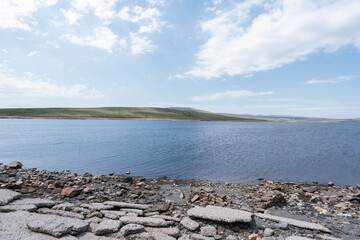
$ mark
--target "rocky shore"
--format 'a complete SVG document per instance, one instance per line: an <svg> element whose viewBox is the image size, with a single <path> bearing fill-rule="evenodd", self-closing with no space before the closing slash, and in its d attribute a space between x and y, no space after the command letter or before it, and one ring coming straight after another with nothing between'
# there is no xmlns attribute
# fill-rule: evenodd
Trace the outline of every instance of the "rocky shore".
<svg viewBox="0 0 360 240"><path fill-rule="evenodd" d="M14 162L0 167L0 239L37 239L147 239L162 240L185 239L270 240L343 239L360 239L360 185L353 187L337 187L331 182L327 185L318 185L316 181L310 184L302 181L295 183L286 182L282 183L259 179L258 183L243 185L227 183L217 183L189 180L176 180L164 178L148 179L126 175L108 175L94 176L88 173L81 175L67 171L60 172L31 169L22 169L21 162Z"/></svg>

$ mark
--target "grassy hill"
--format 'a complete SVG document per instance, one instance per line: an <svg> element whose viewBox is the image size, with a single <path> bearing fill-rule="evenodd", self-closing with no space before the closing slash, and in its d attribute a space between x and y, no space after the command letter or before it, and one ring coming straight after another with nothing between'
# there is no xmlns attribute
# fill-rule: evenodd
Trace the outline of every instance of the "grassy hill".
<svg viewBox="0 0 360 240"><path fill-rule="evenodd" d="M28 108L6 109L0 109L0 117L11 117L16 118L20 117L29 118L33 117L34 118L106 118L113 119L111 118L126 119L161 119L168 120L172 119L181 120L193 120L216 121L265 121L262 119L226 115L222 114L219 114L193 109L159 108L121 107L104 107L102 108Z"/></svg>

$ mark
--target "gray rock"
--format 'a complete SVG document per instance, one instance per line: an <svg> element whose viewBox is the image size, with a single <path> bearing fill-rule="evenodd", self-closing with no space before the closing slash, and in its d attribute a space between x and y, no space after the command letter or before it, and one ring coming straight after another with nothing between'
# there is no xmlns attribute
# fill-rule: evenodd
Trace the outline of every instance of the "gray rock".
<svg viewBox="0 0 360 240"><path fill-rule="evenodd" d="M305 237L295 236L291 236L289 237L288 237L284 240L313 240L313 239Z"/></svg>
<svg viewBox="0 0 360 240"><path fill-rule="evenodd" d="M241 222L250 223L252 219L252 213L246 212L246 211L231 209L230 208L218 207L209 205L205 207L206 208L196 206L196 207L189 210L187 212L188 215L194 217L212 220L217 221L232 223L237 222Z"/></svg>
<svg viewBox="0 0 360 240"><path fill-rule="evenodd" d="M264 236L267 237L271 236L274 232L275 231L270 228L265 228L264 232Z"/></svg>
<svg viewBox="0 0 360 240"><path fill-rule="evenodd" d="M12 162L6 166L9 168L15 169L19 169L22 168L23 164L21 162L15 161L13 162Z"/></svg>
<svg viewBox="0 0 360 240"><path fill-rule="evenodd" d="M181 236L178 240L213 240L215 239L211 237L207 237L199 234L188 234L190 235L185 234Z"/></svg>
<svg viewBox="0 0 360 240"><path fill-rule="evenodd" d="M119 218L119 216L115 214L108 212L104 212L106 213L101 213L105 216L103 217L114 220L118 220Z"/></svg>
<svg viewBox="0 0 360 240"><path fill-rule="evenodd" d="M125 236L127 235L134 234L142 232L146 231L145 230L144 226L137 224L129 224L121 228L120 233Z"/></svg>
<svg viewBox="0 0 360 240"><path fill-rule="evenodd" d="M40 207L53 207L57 203L53 201L48 199L34 198L21 198L23 199L16 200L10 203L10 205L27 205L32 204L39 208Z"/></svg>
<svg viewBox="0 0 360 240"><path fill-rule="evenodd" d="M128 208L143 209L143 210L147 209L151 207L150 205L137 204L122 202L111 201L108 201L104 202L104 204L117 207L124 208Z"/></svg>
<svg viewBox="0 0 360 240"><path fill-rule="evenodd" d="M62 236L66 234L71 231L74 233L78 233L86 231L89 225L87 222L72 218L56 216L52 215L45 215L37 214L33 219L29 219L27 223L27 227L33 231L38 232L45 233L57 237Z"/></svg>
<svg viewBox="0 0 360 240"><path fill-rule="evenodd" d="M180 224L183 225L183 226L191 231L193 231L199 228L199 224L195 221L189 218L190 217L185 217L181 220Z"/></svg>
<svg viewBox="0 0 360 240"><path fill-rule="evenodd" d="M208 237L214 237L215 234L216 236L216 228L212 226L208 225L206 226L204 226L200 228L200 234L201 234Z"/></svg>
<svg viewBox="0 0 360 240"><path fill-rule="evenodd" d="M158 232L177 238L179 236L180 230L178 228L174 227L164 228L166 227L151 228L147 227L146 229L145 227L145 231L150 232Z"/></svg>
<svg viewBox="0 0 360 240"><path fill-rule="evenodd" d="M100 235L105 234L118 232L121 225L121 221L115 220L103 220L97 227L94 232L96 236L97 235Z"/></svg>
<svg viewBox="0 0 360 240"><path fill-rule="evenodd" d="M32 204L24 205L9 205L11 204L4 206L0 206L0 212L6 212L21 211L25 211L34 212L38 209L37 208L36 206Z"/></svg>
<svg viewBox="0 0 360 240"><path fill-rule="evenodd" d="M312 223L293 219L275 216L266 214L256 213L255 215L258 217L265 219L272 220L272 221L288 223L290 225L302 228L313 230L321 231L330 233L331 231L327 228L319 224Z"/></svg>
<svg viewBox="0 0 360 240"><path fill-rule="evenodd" d="M75 208L75 205L71 203L67 202L64 202L66 203L62 203L54 206L51 208L55 210L60 210L69 211Z"/></svg>
<svg viewBox="0 0 360 240"><path fill-rule="evenodd" d="M278 228L281 229L288 229L288 223L286 222L279 222L277 225Z"/></svg>
<svg viewBox="0 0 360 240"><path fill-rule="evenodd" d="M167 226L167 222L163 219L158 218L142 217L132 217L125 216L120 218L120 220L125 224L138 224L146 226L160 227Z"/></svg>
<svg viewBox="0 0 360 240"><path fill-rule="evenodd" d="M7 189L0 189L0 206L6 205L10 202L18 198L20 198L21 194Z"/></svg>
<svg viewBox="0 0 360 240"><path fill-rule="evenodd" d="M89 204L81 204L80 207L86 208L97 211L102 210L109 210L114 208L113 206L107 205L100 203L91 203Z"/></svg>
<svg viewBox="0 0 360 240"><path fill-rule="evenodd" d="M46 214L50 214L55 215L67 217L76 218L83 220L85 219L84 215L72 212L60 210L55 210L47 208L42 208L38 210L38 213Z"/></svg>
<svg viewBox="0 0 360 240"><path fill-rule="evenodd" d="M233 235L228 235L230 236L227 236L225 240L238 240L238 238L237 237Z"/></svg>
<svg viewBox="0 0 360 240"><path fill-rule="evenodd" d="M165 220L177 222L180 222L181 220L180 218L164 215L154 215L151 217L156 218L161 218Z"/></svg>
<svg viewBox="0 0 360 240"><path fill-rule="evenodd" d="M142 233L130 235L128 236L127 237L128 240L164 240L176 240L176 238L170 236L162 233L160 232L142 232Z"/></svg>
<svg viewBox="0 0 360 240"><path fill-rule="evenodd" d="M143 215L143 210L137 209L123 208L120 210L123 211L127 213L135 213L137 215L141 215L139 216Z"/></svg>

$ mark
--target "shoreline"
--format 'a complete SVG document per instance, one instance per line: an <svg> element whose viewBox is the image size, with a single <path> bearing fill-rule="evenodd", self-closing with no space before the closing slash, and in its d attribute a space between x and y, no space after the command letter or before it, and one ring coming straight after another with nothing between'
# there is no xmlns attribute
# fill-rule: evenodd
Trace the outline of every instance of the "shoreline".
<svg viewBox="0 0 360 240"><path fill-rule="evenodd" d="M71 233L81 239L227 239L275 240L300 239L360 239L360 184L355 187L339 187L332 184L324 185L311 184L301 181L294 183L285 183L262 180L258 183L250 184L217 183L205 181L169 179L165 177L156 179L149 179L138 176L108 174L96 176L86 173L81 175L67 171L61 172L31 169L22 169L22 163L15 162L0 167L0 191L10 191L23 199L17 200L11 199L8 203L0 207L0 220L12 221L15 217L27 220L32 216L42 219L57 215L57 221L66 221L63 219L80 218L83 223L88 222L87 229L80 233ZM50 239L41 229L50 227L46 225L30 230L25 223L22 234L28 236L33 235L38 237L45 236ZM103 233L99 230L103 222L110 223L122 222L124 226L113 231ZM43 206L17 205L16 201L24 201L51 201L53 204ZM0 225L0 236L10 239L12 231L16 232L15 225L4 230ZM124 234L125 229L129 228L131 224L137 224L138 230L128 235ZM239 220L239 214L251 216L252 218ZM149 210L143 209L139 211L139 206L149 206ZM236 221L230 217L236 212L238 217ZM216 215L211 215L211 211L219 211ZM196 210L203 213L195 215ZM72 232L65 232L66 237ZM223 217L217 218L220 213Z"/></svg>

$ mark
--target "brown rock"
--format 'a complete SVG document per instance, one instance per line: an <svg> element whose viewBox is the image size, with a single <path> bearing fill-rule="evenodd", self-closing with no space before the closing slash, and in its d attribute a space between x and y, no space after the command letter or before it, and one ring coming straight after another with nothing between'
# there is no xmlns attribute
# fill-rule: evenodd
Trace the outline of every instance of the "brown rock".
<svg viewBox="0 0 360 240"><path fill-rule="evenodd" d="M19 169L22 168L23 164L21 162L15 161L13 162L12 162L6 166L9 168L15 169Z"/></svg>
<svg viewBox="0 0 360 240"><path fill-rule="evenodd" d="M68 187L62 189L60 195L63 197L72 197L76 196L80 194L82 190L78 188Z"/></svg>
<svg viewBox="0 0 360 240"><path fill-rule="evenodd" d="M95 189L89 188L91 187L87 187L84 189L83 190L84 193L89 193L93 191Z"/></svg>
<svg viewBox="0 0 360 240"><path fill-rule="evenodd" d="M328 184L328 186L334 186L334 183L331 181L329 181Z"/></svg>

